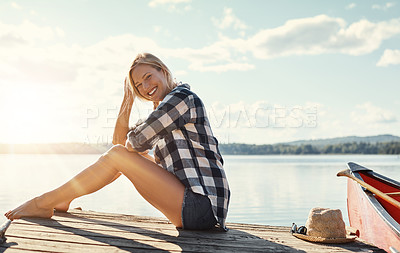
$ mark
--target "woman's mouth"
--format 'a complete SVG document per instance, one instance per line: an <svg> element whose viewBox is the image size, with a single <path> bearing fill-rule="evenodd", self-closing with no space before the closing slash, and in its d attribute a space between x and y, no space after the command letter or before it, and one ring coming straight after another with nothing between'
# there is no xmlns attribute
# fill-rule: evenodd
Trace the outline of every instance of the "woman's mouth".
<svg viewBox="0 0 400 253"><path fill-rule="evenodd" d="M156 92L157 88L158 87L154 87L151 91L147 93L150 97L151 96Z"/></svg>

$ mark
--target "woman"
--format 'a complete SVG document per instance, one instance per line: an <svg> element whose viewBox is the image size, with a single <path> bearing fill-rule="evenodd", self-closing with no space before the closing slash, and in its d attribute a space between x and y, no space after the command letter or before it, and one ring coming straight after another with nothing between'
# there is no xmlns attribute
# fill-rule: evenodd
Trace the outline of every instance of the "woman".
<svg viewBox="0 0 400 253"><path fill-rule="evenodd" d="M62 186L33 199L28 201L14 210L8 212L4 215L11 220L23 217L41 217L50 218L53 214L55 209L61 211L67 211L72 200L81 196L95 192L113 181L122 173L130 180L141 195L150 203L159 210L177 227L187 229L209 229L218 225L226 231L225 220L227 215L230 193L228 183L222 166L223 160L218 149L218 143L211 130L204 106L198 96L192 92L187 84L177 84L173 82L171 73L162 61L153 55L148 53L137 55L131 66L128 77L125 81L125 93L114 132L113 147L105 153L93 164ZM129 129L129 117L135 96L148 101L152 101L154 105L154 110L144 122L137 124L135 128ZM155 146L154 158L146 153Z"/></svg>

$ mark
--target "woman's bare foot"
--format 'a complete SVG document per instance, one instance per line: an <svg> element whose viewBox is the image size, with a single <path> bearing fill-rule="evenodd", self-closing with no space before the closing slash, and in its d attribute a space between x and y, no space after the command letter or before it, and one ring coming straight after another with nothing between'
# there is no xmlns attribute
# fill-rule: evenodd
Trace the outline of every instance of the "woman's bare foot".
<svg viewBox="0 0 400 253"><path fill-rule="evenodd" d="M66 212L70 209L69 208L71 201L67 201L62 203L57 204L54 208L56 211L62 212Z"/></svg>
<svg viewBox="0 0 400 253"><path fill-rule="evenodd" d="M8 219L12 220L17 219L24 217L34 217L49 218L53 216L54 212L53 208L43 208L39 206L37 202L37 197L26 202L13 210L7 212L5 215Z"/></svg>

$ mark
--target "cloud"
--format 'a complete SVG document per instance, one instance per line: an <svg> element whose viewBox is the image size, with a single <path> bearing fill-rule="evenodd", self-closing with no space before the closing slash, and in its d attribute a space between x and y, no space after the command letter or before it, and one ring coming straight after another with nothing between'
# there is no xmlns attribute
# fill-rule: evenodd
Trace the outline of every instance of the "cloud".
<svg viewBox="0 0 400 253"><path fill-rule="evenodd" d="M355 110L351 113L353 121L357 123L358 124L364 125L373 124L382 124L393 123L397 122L397 118L395 114L392 112L388 110L376 106L369 102L363 104L357 105Z"/></svg>
<svg viewBox="0 0 400 253"><path fill-rule="evenodd" d="M264 59L294 55L314 55L332 53L339 53L351 55L360 55L369 53L380 47L382 41L400 33L400 19L393 19L389 21L374 23L364 19L346 26L346 22L340 18L334 18L324 15L320 15L315 17L299 19L289 20L282 26L276 28L263 30L259 32L245 41L237 41L242 48L253 53L254 57Z"/></svg>
<svg viewBox="0 0 400 253"><path fill-rule="evenodd" d="M259 59L266 59L296 55L312 55L332 53L339 53L353 55L367 54L379 48L382 41L400 33L400 19L394 19L387 21L374 23L366 20L361 20L348 25L342 18L334 18L324 15L314 17L289 20L284 24L275 28L262 30L253 35L246 38L231 38L220 35L214 43L197 48L166 48L149 38L125 34L109 37L95 44L84 47L77 45L67 45L63 43L63 39L66 35L61 28L46 26L39 26L29 21L25 21L18 25L13 25L0 23L0 67L0 78L11 80L25 80L32 79L38 82L51 83L73 82L73 86L79 87L82 82L106 86L106 82L120 82L121 76L126 75L125 70L136 53L144 51L153 52L163 58L173 58L187 62L187 68L180 71L218 72L233 71L245 71L256 68L250 61L250 56ZM235 17L231 9L225 9L225 15L220 24L221 29L225 27L244 29L235 19L224 19L228 17ZM396 63L398 51L386 51L377 65L382 66ZM161 31L162 27L154 27L156 31Z"/></svg>
<svg viewBox="0 0 400 253"><path fill-rule="evenodd" d="M357 6L356 5L355 3L351 3L349 4L344 8L348 10L353 9Z"/></svg>
<svg viewBox="0 0 400 253"><path fill-rule="evenodd" d="M323 15L315 17L289 20L281 26L270 29L265 29L245 38L231 38L220 35L213 43L196 48L169 48L161 46L154 39L125 34L109 37L90 45L84 46L75 44L71 45L63 41L68 35L61 28L37 25L29 21L16 25L0 23L0 80L11 87L23 83L28 85L32 82L46 87L47 94L62 94L62 98L73 98L68 101L68 111L62 114L72 116L82 109L82 103L101 105L119 105L122 92L122 82L131 62L136 54L143 51L153 52L162 59L176 59L188 63L177 74L185 75L189 70L203 72L244 71L255 68L251 61L251 57L265 59L295 55L305 55L331 53L339 53L355 55L368 53L377 49L383 40L400 33L399 19L375 23L363 20L347 25L343 19ZM276 142L294 138L304 131L317 131L313 119L307 117L315 115L315 111L304 111L311 106L305 104L294 107L279 109L275 112L270 110L279 108L262 100L251 104L221 105L214 115L223 115L229 105L231 110L231 128L223 126L228 123L214 117L214 124L223 124L217 130L220 135L229 134L232 140L257 143L266 141L259 137L267 134L275 138L269 142ZM398 118L391 112L367 103L357 108L358 112L354 116L364 122L396 122ZM398 57L398 50L386 50L378 65L393 64ZM254 134L248 137L242 135L243 127L254 127ZM325 124L331 130L332 120ZM317 116L324 116L318 107ZM229 27L235 30L233 21ZM322 121L317 118L318 127Z"/></svg>
<svg viewBox="0 0 400 253"><path fill-rule="evenodd" d="M253 35L246 38L230 38L220 35L218 40L207 48L221 49L225 55L246 56L248 52L254 57L260 59L267 59L297 55L314 55L338 53L357 56L370 53L378 49L383 41L392 37L400 33L400 19L392 19L392 20L374 23L364 19L349 25L342 18L334 18L324 15L320 15L314 17L288 20L284 25L275 28L262 30ZM208 51L205 47L195 51Z"/></svg>
<svg viewBox="0 0 400 253"><path fill-rule="evenodd" d="M356 106L352 112L347 115L339 114L334 108L330 108L318 102L306 102L302 104L292 105L273 104L266 101L257 101L253 103L246 103L242 101L236 103L228 104L217 102L207 106L207 110L210 122L216 137L223 143L230 143L234 142L243 143L252 143L259 144L285 142L291 140L306 139L315 139L354 135L370 135L386 133L391 133L399 123L396 116L392 111L381 108L370 103L361 104ZM247 135L242 135L244 130Z"/></svg>
<svg viewBox="0 0 400 253"><path fill-rule="evenodd" d="M382 67L389 66L387 65L394 64L392 65L400 64L400 50L394 50L386 49L380 59L376 65Z"/></svg>
<svg viewBox="0 0 400 253"><path fill-rule="evenodd" d="M220 29L225 29L232 28L236 30L240 30L242 31L247 29L248 28L246 24L237 17L236 17L231 8L224 8L223 15L224 16L220 19L215 18L211 18L212 21L215 26Z"/></svg>
<svg viewBox="0 0 400 253"><path fill-rule="evenodd" d="M54 28L47 26L38 26L28 21L25 21L18 25L13 25L0 23L0 65L4 67L0 71L0 78L4 81L25 82L28 80L41 83L51 83L63 81L72 81L76 75L77 69L76 64L73 64L74 60L66 61L65 58L72 50L68 47L67 49L57 44L58 40L64 36L63 30L59 28Z"/></svg>
<svg viewBox="0 0 400 253"><path fill-rule="evenodd" d="M185 75L188 70L221 72L233 70L242 71L253 68L254 66L233 57L231 51L224 48L224 43L217 43L197 49L192 48L174 49L162 47L153 40L145 37L139 37L129 34L123 34L106 38L94 44L86 46L74 45L68 45L63 42L65 34L62 30L56 27L40 26L26 21L18 25L0 24L0 80L5 83L16 85L23 84L33 84L48 85L48 87L68 87L68 92L74 95L75 101L91 103L90 101L100 97L106 98L101 102L97 101L92 103L110 104L115 99L121 95L123 79L135 55L140 52L147 51L159 55L162 59L173 58L188 62L186 69L182 69L176 74ZM91 94L90 98L82 94Z"/></svg>
<svg viewBox="0 0 400 253"><path fill-rule="evenodd" d="M121 90L121 84L134 54L138 53L140 49L147 49L151 51L155 46L154 42L148 39L140 38L129 35L123 35L119 37L111 37L92 45L85 47L77 45L66 45L60 40L64 35L62 29L38 26L29 22L25 22L19 25L8 25L0 23L0 80L11 85L27 84L34 85L47 85L51 89L55 87L68 87L68 92L72 92L77 101L88 101L98 95L103 95L105 104L114 98L108 94L118 94ZM85 98L81 94L87 93L93 95ZM127 52L132 52L132 55L127 55Z"/></svg>
<svg viewBox="0 0 400 253"><path fill-rule="evenodd" d="M63 33L62 29L58 28L53 28L49 26L39 26L27 20L22 23L18 25L5 24L0 22L0 43L13 45L12 44L17 41L20 43L33 43L37 41L50 41L55 39L58 37L62 37Z"/></svg>
<svg viewBox="0 0 400 253"><path fill-rule="evenodd" d="M220 40L208 46L205 46L201 48L182 48L174 49L160 48L159 51L167 57L175 58L183 60L189 62L188 69L196 71L205 72L211 71L212 72L222 72L234 70L239 71L244 71L255 68L254 65L246 62L241 57L235 56L235 49L229 45L229 40Z"/></svg>
<svg viewBox="0 0 400 253"><path fill-rule="evenodd" d="M372 9L377 10L383 10L385 11L395 6L395 3L393 2L387 2L386 4L382 5L376 4L372 5Z"/></svg>
<svg viewBox="0 0 400 253"><path fill-rule="evenodd" d="M302 105L287 106L287 105L272 104L262 100L251 103L246 103L242 101L235 103L225 105L219 102L212 104L208 111L211 124L217 127L228 128L301 128L314 127L316 124L317 114L322 113L318 110L323 106L318 103L306 103Z"/></svg>
<svg viewBox="0 0 400 253"><path fill-rule="evenodd" d="M265 144L266 140L261 136L269 136L268 143L273 143L285 141L292 139L297 139L306 132L315 131L319 125L318 121L320 113L321 104L308 102L301 105L288 106L284 105L272 104L267 101L262 100L251 103L247 103L242 101L230 104L224 104L220 102L216 102L210 105L207 109L209 120L214 132L221 142L225 143L230 142L252 143ZM243 135L243 131L246 131L246 135Z"/></svg>

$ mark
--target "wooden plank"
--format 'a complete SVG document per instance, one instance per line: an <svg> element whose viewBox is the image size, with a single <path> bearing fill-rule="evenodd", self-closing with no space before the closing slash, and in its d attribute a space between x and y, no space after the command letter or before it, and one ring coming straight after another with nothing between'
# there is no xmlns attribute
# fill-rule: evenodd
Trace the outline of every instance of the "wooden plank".
<svg viewBox="0 0 400 253"><path fill-rule="evenodd" d="M76 223L74 224L62 222L53 223L46 222L47 224L40 223L42 226L40 228L41 231L47 231L52 230L53 232L61 229L64 231L87 230L90 231L99 231L103 233L114 233L123 234L127 233L130 234L132 233L154 235L155 236L178 237L176 236L191 238L206 239L212 236L214 240L221 240L225 241L236 240L239 238L254 238L254 235L244 234L238 230L231 229L229 233L223 233L215 231L190 231L171 229L162 229L151 227L146 228L142 227L132 226L127 226L123 225L119 226L114 225L109 227L99 224L94 224ZM35 223L15 223L9 231L13 231L13 229L18 229L26 231L31 231L38 230Z"/></svg>
<svg viewBox="0 0 400 253"><path fill-rule="evenodd" d="M27 229L22 226L17 228L15 227L9 231L9 236L18 236L29 237L34 239L57 240L61 240L67 242L78 242L86 244L96 244L96 240L100 246L112 242L113 245L121 247L130 247L133 241L140 244L149 245L168 250L178 250L185 247L185 251L189 250L198 251L199 247L203 250L216 251L225 247L230 248L234 242L241 242L235 247L235 251L246 251L249 247L254 251L264 251L266 247L270 247L269 242L259 238L257 241L254 237L250 240L247 240L242 236L235 238L231 235L231 240L223 240L210 237L210 233L204 232L185 232L172 236L164 234L149 234L145 231L140 231L140 233L121 233L115 229L115 231L109 230L105 231L99 230L91 230L86 227L85 229L79 228L67 229L60 232L53 228L40 227L40 229L31 226ZM169 243L173 245L180 245L179 249L172 247ZM195 236L203 234L202 238Z"/></svg>
<svg viewBox="0 0 400 253"><path fill-rule="evenodd" d="M21 252L19 251L32 252L36 251L43 252L53 252L57 253L74 252L92 252L96 253L107 252L132 252L133 249L135 252L139 252L143 251L150 252L155 251L159 252L163 249L151 248L153 249L145 248L135 248L129 247L127 248L123 247L119 247L112 245L103 245L105 246L97 245L85 244L65 242L61 241L41 240L36 240L32 238L26 238L20 237L16 238L9 238L13 240L13 243L8 242L0 247L0 253L3 246L5 252ZM178 251L169 251L172 252L181 252L180 250Z"/></svg>
<svg viewBox="0 0 400 253"><path fill-rule="evenodd" d="M54 252L111 252L127 252L156 251L179 252L183 251L190 252L328 252L353 252L357 251L382 252L378 249L361 241L347 244L335 245L326 245L307 242L294 237L289 233L290 227L269 226L249 224L229 223L230 232L210 231L197 231L177 230L167 219L127 215L111 214L82 211L73 211L69 213L58 213L51 219L33 219L17 220L12 223L6 234L8 240L6 244L0 245L0 251L12 252L31 251Z"/></svg>
<svg viewBox="0 0 400 253"><path fill-rule="evenodd" d="M123 223L107 222L108 223L101 222L97 222L93 222L88 223L77 222L74 224L74 228L86 229L93 230L98 230L109 231L104 233L110 233L113 231L117 231L120 233L144 233L156 236L162 234L170 236L176 236L192 238L198 238L207 239L212 234L213 240L230 241L236 241L241 238L245 239L252 238L256 238L256 236L233 229L228 233L224 233L213 231L201 232L203 231L190 231L178 230L171 224L167 225L169 229L161 228L152 226L148 226L148 224L141 224L140 228L137 223L134 225ZM69 226L71 222L49 220L45 220L41 221L42 225L54 227L64 227L65 230ZM29 221L20 221L16 224L27 224L34 225L34 223L29 223ZM289 231L289 227L284 229L285 232ZM25 226L24 230L28 229ZM106 224L109 226L102 226Z"/></svg>

